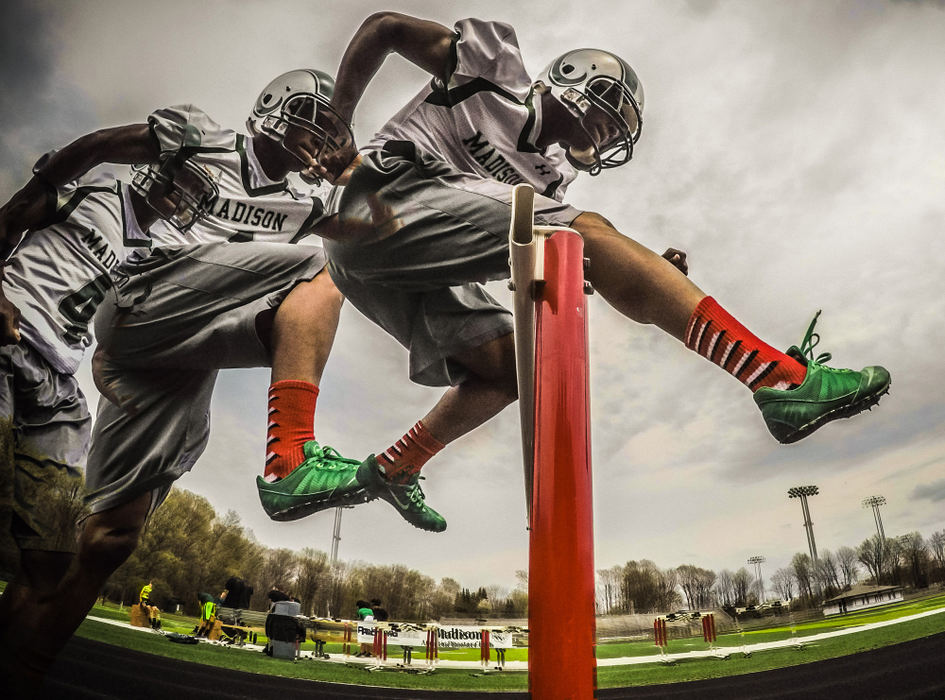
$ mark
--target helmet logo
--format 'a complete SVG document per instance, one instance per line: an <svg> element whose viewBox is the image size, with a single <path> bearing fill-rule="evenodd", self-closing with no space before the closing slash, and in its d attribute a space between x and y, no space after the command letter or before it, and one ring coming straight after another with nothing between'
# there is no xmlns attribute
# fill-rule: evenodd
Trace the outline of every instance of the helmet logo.
<svg viewBox="0 0 945 700"><path fill-rule="evenodd" d="M575 72L576 68L573 64L567 61L567 54L555 61L549 69L549 77L554 83L564 86L571 86L579 84L587 79L587 72L574 76L570 75Z"/></svg>
<svg viewBox="0 0 945 700"><path fill-rule="evenodd" d="M278 99L271 93L267 92L260 96L256 106L256 112L262 115L268 114L279 108L282 102L282 99Z"/></svg>

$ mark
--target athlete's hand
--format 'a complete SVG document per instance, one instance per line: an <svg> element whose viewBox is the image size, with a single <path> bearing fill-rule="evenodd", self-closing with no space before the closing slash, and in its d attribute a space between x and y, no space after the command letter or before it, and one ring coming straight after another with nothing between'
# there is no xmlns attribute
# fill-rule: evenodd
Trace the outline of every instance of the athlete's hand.
<svg viewBox="0 0 945 700"><path fill-rule="evenodd" d="M674 248L668 248L662 256L667 260L683 274L688 276L688 269L687 256L685 252Z"/></svg>
<svg viewBox="0 0 945 700"><path fill-rule="evenodd" d="M303 180L310 183L323 179L332 184L342 185L347 183L350 172L359 161L358 154L355 145L352 143L342 148L334 151L321 154L317 160L311 158L300 173Z"/></svg>
<svg viewBox="0 0 945 700"><path fill-rule="evenodd" d="M104 398L130 415L136 415L139 410L135 404L128 400L123 398L115 389L111 382L107 381L105 367L107 359L107 354L102 346L98 346L93 355L91 364L93 381L97 389Z"/></svg>
<svg viewBox="0 0 945 700"><path fill-rule="evenodd" d="M21 314L19 309L3 295L0 290L0 345L14 344L19 343L21 338L19 328Z"/></svg>

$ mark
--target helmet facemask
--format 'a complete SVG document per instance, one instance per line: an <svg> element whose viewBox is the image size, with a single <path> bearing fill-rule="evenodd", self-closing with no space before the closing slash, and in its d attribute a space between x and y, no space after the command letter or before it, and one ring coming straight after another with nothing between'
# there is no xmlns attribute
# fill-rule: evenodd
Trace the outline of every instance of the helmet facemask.
<svg viewBox="0 0 945 700"><path fill-rule="evenodd" d="M568 148L568 160L576 167L596 176L603 169L613 168L627 163L632 157L634 145L640 137L642 121L639 110L633 97L623 84L606 77L601 77L589 82L584 93L570 87L562 93L560 100L579 120L580 125L587 135L590 147L586 149ZM589 124L594 120L604 120L606 124L602 129L608 136L600 141L597 136L598 129Z"/></svg>
<svg viewBox="0 0 945 700"><path fill-rule="evenodd" d="M299 173L306 182L317 184L320 178L313 172L312 160L316 161L327 172L337 174L347 166L352 152L354 141L350 126L334 109L330 102L334 89L334 80L329 74L313 69L296 69L278 76L263 89L256 102L247 121L247 126L252 136L265 135L283 146L294 158L302 163Z"/></svg>
<svg viewBox="0 0 945 700"><path fill-rule="evenodd" d="M632 68L623 60L611 53L595 49L579 49L566 53L551 63L538 78L536 86L547 91L576 117L587 138L588 146L584 148L570 146L567 153L568 161L575 167L596 176L602 169L617 167L631 160L634 144L639 140L642 124L643 89Z"/></svg>
<svg viewBox="0 0 945 700"><path fill-rule="evenodd" d="M177 156L164 156L158 164L137 168L131 186L160 217L182 232L189 230L194 224L209 213L218 197L218 187L211 173L205 168L178 154Z"/></svg>
<svg viewBox="0 0 945 700"><path fill-rule="evenodd" d="M321 179L312 175L308 169L313 159L330 171L332 162L338 155L349 151L353 144L353 136L349 127L338 113L325 101L311 95L297 95L287 101L282 110L281 116L269 116L264 123L264 132L272 137L275 133L279 142L287 151L305 166L299 174L304 181L317 185ZM272 132L265 129L268 122L273 122Z"/></svg>

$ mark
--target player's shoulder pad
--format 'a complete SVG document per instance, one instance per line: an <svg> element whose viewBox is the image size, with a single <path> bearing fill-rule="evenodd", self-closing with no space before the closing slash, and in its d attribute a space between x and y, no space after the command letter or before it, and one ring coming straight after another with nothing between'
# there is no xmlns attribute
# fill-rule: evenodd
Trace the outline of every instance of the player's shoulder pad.
<svg viewBox="0 0 945 700"><path fill-rule="evenodd" d="M487 21L476 19L465 19L456 23L457 40L455 45L457 62L452 77L452 81L463 82L468 79L482 78L506 89L516 89L523 80L531 85L526 74L515 30L509 25L501 22Z"/></svg>
<svg viewBox="0 0 945 700"><path fill-rule="evenodd" d="M454 27L461 39L472 40L487 46L510 45L518 50L519 46L515 29L509 24L497 21L482 20L475 18L467 18L457 22Z"/></svg>

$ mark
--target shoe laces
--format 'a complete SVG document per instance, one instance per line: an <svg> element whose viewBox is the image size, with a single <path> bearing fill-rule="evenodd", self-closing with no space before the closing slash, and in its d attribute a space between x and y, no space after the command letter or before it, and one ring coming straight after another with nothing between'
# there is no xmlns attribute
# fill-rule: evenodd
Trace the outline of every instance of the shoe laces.
<svg viewBox="0 0 945 700"><path fill-rule="evenodd" d="M408 485L405 492L410 501L421 508L425 506L425 496L420 485L419 480L426 478L420 475L413 483Z"/></svg>
<svg viewBox="0 0 945 700"><path fill-rule="evenodd" d="M319 466L324 466L330 469L335 469L343 467L349 467L355 464L360 464L359 462L344 457L334 448L328 445L320 445L320 451Z"/></svg>
<svg viewBox="0 0 945 700"><path fill-rule="evenodd" d="M814 331L816 323L822 311L818 310L811 322L808 328L800 347L800 352L811 361L817 364L823 364L829 361L832 357L831 353L821 353L815 357L813 352L815 347L818 345L821 339L819 334Z"/></svg>

